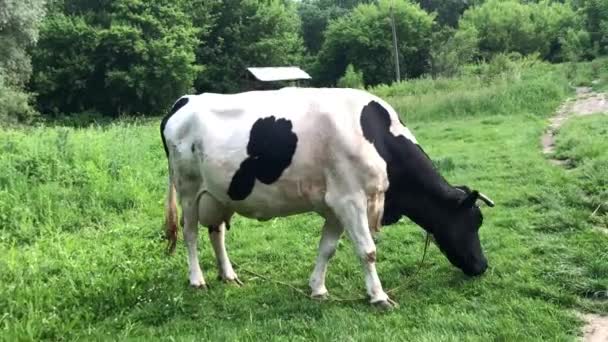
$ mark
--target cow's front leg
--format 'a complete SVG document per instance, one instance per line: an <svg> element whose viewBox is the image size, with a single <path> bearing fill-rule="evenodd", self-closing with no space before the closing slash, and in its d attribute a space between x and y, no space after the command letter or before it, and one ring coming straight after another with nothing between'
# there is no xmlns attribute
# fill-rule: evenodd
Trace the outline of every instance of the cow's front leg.
<svg viewBox="0 0 608 342"><path fill-rule="evenodd" d="M337 244L343 232L343 228L335 218L328 218L325 222L322 231L322 236L319 245L319 249L315 267L311 275L309 283L312 291L311 296L316 299L322 299L326 298L328 292L325 285L326 272L328 263L335 253Z"/></svg>
<svg viewBox="0 0 608 342"><path fill-rule="evenodd" d="M190 285L194 287L206 289L206 285L203 273L200 267L198 257L198 225L197 208L190 203L188 203L183 206L184 238L188 253L189 273L189 277Z"/></svg>
<svg viewBox="0 0 608 342"><path fill-rule="evenodd" d="M209 237L215 253L219 274L219 278L225 282L233 283L237 285L242 285L242 284L234 270L228 256L225 246L225 239L226 225L223 221L219 226L209 226Z"/></svg>
<svg viewBox="0 0 608 342"><path fill-rule="evenodd" d="M375 267L376 259L376 248L368 225L366 195L362 195L352 195L333 198L329 197L328 202L335 212L348 234L355 247L358 256L362 264L365 276L366 289L371 303L382 308L391 308L397 304L389 299L388 295L384 292Z"/></svg>

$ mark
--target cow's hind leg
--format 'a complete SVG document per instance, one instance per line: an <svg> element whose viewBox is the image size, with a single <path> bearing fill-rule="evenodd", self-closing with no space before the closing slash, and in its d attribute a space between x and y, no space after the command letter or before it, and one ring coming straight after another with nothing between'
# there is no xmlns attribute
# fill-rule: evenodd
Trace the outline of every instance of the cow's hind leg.
<svg viewBox="0 0 608 342"><path fill-rule="evenodd" d="M223 281L229 283L233 283L237 285L242 285L242 284L234 270L228 256L225 246L226 223L224 222L216 226L209 226L209 237L215 253L218 268L219 278Z"/></svg>
<svg viewBox="0 0 608 342"><path fill-rule="evenodd" d="M326 219L322 231L322 236L319 245L318 255L315 267L311 275L309 283L312 291L311 296L317 299L322 299L326 298L328 292L325 285L326 272L328 263L335 253L337 244L344 230L336 218L331 217Z"/></svg>
<svg viewBox="0 0 608 342"><path fill-rule="evenodd" d="M197 207L194 200L186 200L182 202L184 226L184 238L188 253L189 275L190 285L199 288L206 288L206 285L203 273L200 267L198 257L198 226Z"/></svg>
<svg viewBox="0 0 608 342"><path fill-rule="evenodd" d="M328 192L326 199L329 206L335 211L336 215L344 227L353 243L364 270L366 287L371 303L377 305L382 308L389 308L397 304L389 299L388 295L384 292L376 270L376 248L370 231L367 213L367 199L365 194L352 194L339 196L339 193L332 193Z"/></svg>

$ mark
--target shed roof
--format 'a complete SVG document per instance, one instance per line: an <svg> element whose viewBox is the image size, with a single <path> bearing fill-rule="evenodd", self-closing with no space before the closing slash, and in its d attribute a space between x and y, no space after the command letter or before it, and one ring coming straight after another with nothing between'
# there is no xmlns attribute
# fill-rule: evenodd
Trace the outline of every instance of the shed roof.
<svg viewBox="0 0 608 342"><path fill-rule="evenodd" d="M311 76L304 71L298 67L248 67L248 71L252 73L257 80L262 81L277 81L288 80L307 79L311 79Z"/></svg>

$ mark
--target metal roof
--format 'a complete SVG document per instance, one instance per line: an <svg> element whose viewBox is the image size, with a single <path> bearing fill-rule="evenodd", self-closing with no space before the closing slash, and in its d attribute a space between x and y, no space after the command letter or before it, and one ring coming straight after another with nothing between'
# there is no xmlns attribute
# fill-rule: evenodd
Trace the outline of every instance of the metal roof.
<svg viewBox="0 0 608 342"><path fill-rule="evenodd" d="M275 81L288 80L307 79L311 79L311 76L304 71L298 67L250 67L246 69L253 74L255 78L261 81Z"/></svg>

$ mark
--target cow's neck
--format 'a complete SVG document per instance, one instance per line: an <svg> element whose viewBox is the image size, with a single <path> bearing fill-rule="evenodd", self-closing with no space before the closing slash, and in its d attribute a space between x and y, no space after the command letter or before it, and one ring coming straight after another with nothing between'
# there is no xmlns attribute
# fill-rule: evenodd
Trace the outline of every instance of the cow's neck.
<svg viewBox="0 0 608 342"><path fill-rule="evenodd" d="M440 174L435 168L430 158L419 146L411 142L401 141L400 145L391 149L392 161L386 165L389 179L389 189L386 194L383 224L390 224L396 222L402 216L406 216L426 230L430 231L432 219L441 214L446 203L457 196L456 191Z"/></svg>

